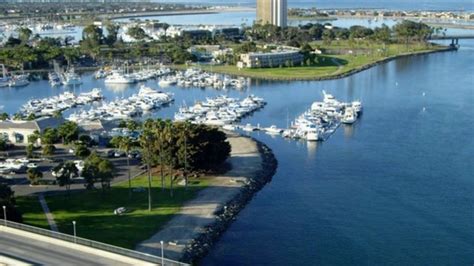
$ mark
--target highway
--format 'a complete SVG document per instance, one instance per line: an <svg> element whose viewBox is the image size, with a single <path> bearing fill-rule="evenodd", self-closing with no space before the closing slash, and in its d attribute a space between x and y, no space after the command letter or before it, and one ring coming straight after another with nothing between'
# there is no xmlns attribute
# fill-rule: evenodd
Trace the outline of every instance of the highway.
<svg viewBox="0 0 474 266"><path fill-rule="evenodd" d="M129 265L122 262L87 253L58 245L39 241L3 231L0 231L0 265L2 264L1 257L5 257L22 262L26 264L57 265Z"/></svg>

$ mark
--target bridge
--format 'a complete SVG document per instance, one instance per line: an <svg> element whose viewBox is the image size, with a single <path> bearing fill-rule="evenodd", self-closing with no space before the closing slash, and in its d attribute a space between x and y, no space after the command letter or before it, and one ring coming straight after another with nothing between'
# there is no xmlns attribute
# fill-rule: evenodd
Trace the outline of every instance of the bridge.
<svg viewBox="0 0 474 266"><path fill-rule="evenodd" d="M145 265L182 266L187 266L187 264L147 254L110 245L90 240L26 225L4 220L0 220L0 265Z"/></svg>
<svg viewBox="0 0 474 266"><path fill-rule="evenodd" d="M457 49L459 48L459 39L474 39L474 35L471 35L467 34L465 35L435 35L430 37L429 40L451 40L451 42L450 46Z"/></svg>
<svg viewBox="0 0 474 266"><path fill-rule="evenodd" d="M434 35L429 38L431 40L447 40L452 39L450 40L469 39L474 39L474 34L472 35L467 34L465 35L444 35L446 36L440 35Z"/></svg>

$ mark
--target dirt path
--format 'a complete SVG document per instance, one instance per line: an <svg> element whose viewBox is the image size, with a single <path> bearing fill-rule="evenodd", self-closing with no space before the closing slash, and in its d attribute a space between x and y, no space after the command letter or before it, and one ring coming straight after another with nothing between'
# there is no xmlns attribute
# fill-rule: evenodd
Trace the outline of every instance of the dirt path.
<svg viewBox="0 0 474 266"><path fill-rule="evenodd" d="M257 143L250 138L238 136L233 136L228 138L232 148L231 156L228 161L232 164L232 169L224 175L215 177L211 186L201 191L196 198L186 203L178 214L169 222L165 225L163 229L149 239L139 244L135 249L139 251L156 255L161 255L161 246L160 241L164 241L164 255L166 258L178 260L182 257L186 246L203 231L205 226L212 224L216 218L215 213L224 208L224 205L236 196L246 181L248 177L255 176L262 166L262 158L258 150Z"/></svg>

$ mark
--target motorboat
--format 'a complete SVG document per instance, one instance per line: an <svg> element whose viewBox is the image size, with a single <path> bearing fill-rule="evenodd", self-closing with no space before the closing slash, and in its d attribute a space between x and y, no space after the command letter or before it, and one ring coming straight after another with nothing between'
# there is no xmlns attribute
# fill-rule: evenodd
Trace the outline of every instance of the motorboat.
<svg viewBox="0 0 474 266"><path fill-rule="evenodd" d="M282 133L283 131L282 129L278 128L274 125L272 125L269 127L264 129L267 134L274 135L278 135Z"/></svg>
<svg viewBox="0 0 474 266"><path fill-rule="evenodd" d="M248 132L252 132L257 130L258 129L254 127L250 124L246 124L243 128L242 126L242 130Z"/></svg>
<svg viewBox="0 0 474 266"><path fill-rule="evenodd" d="M107 76L105 79L105 83L108 84L131 84L136 82L136 81L133 77L129 76L131 75L123 74L117 71L113 71L111 75Z"/></svg>
<svg viewBox="0 0 474 266"><path fill-rule="evenodd" d="M306 131L306 140L309 141L318 141L320 138L320 133L319 129L315 126L310 126Z"/></svg>
<svg viewBox="0 0 474 266"><path fill-rule="evenodd" d="M73 68L71 68L71 69L63 74L62 79L62 84L66 86L70 86L81 85L82 83L81 77L77 74L75 73Z"/></svg>
<svg viewBox="0 0 474 266"><path fill-rule="evenodd" d="M11 87L23 87L29 85L28 75L27 74L24 74L20 75L16 75L11 78L8 83L8 86Z"/></svg>
<svg viewBox="0 0 474 266"><path fill-rule="evenodd" d="M357 119L357 114L355 110L351 107L347 107L346 109L345 107L345 111L342 118L341 117L341 122L345 124L353 124Z"/></svg>

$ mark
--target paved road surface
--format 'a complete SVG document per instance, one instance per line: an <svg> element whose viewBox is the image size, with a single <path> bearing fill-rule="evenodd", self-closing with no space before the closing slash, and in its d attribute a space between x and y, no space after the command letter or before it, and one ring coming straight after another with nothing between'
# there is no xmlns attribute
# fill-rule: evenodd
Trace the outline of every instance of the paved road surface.
<svg viewBox="0 0 474 266"><path fill-rule="evenodd" d="M98 256L92 254L70 249L57 245L34 240L13 234L2 231L0 233L0 261L2 256L6 257L29 264L54 265L118 265L128 265L118 261L109 259Z"/></svg>

